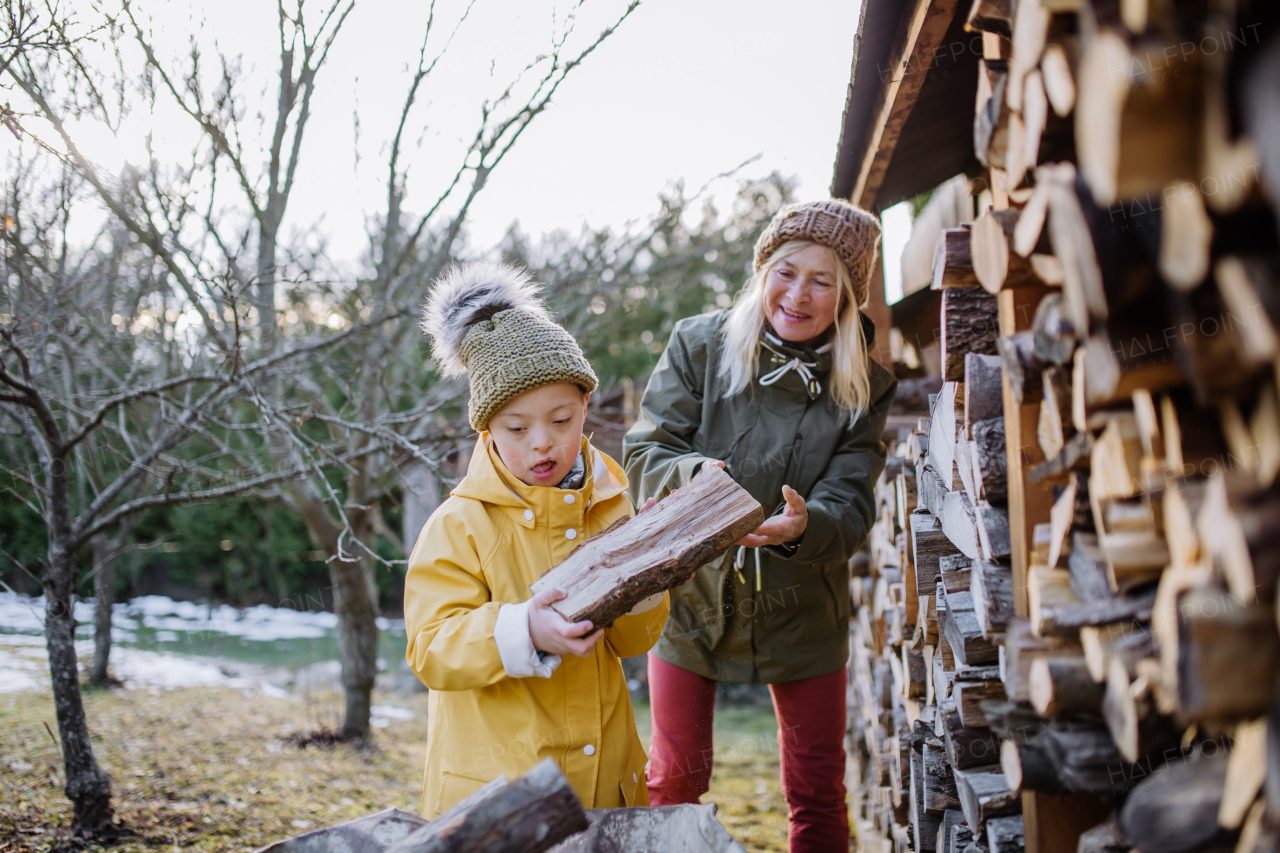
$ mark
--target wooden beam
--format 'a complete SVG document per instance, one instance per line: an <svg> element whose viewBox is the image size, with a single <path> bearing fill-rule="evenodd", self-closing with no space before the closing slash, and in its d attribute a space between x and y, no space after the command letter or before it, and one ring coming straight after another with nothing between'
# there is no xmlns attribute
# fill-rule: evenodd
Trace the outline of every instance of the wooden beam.
<svg viewBox="0 0 1280 853"><path fill-rule="evenodd" d="M942 40L953 19L959 0L912 0L904 10L896 36L889 52L889 61L882 73L882 88L872 112L872 121L863 160L851 199L861 208L872 209L903 128L921 90Z"/></svg>
<svg viewBox="0 0 1280 853"><path fill-rule="evenodd" d="M1028 615L1027 577L1035 524L1049 522L1053 499L1051 485L1031 483L1028 475L1032 467L1044 459L1037 438L1039 399L1024 400L1022 406L1015 403L1007 372L1003 383L1006 443L1008 457L1007 480L1015 607L1018 616ZM1006 336L1031 328L1037 303L1050 289L1041 287L1002 290L998 295L1000 334Z"/></svg>

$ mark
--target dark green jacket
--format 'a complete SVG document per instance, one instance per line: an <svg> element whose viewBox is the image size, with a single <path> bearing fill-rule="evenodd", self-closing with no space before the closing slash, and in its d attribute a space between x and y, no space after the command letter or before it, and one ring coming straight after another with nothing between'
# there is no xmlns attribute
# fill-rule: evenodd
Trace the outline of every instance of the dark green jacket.
<svg viewBox="0 0 1280 853"><path fill-rule="evenodd" d="M786 557L784 548L760 548L760 591L756 591L755 554L748 550L740 580L733 564L737 549L697 571L692 579L672 592L671 616L653 653L664 660L714 680L744 683L787 682L829 674L847 665L850 607L848 560L863 544L873 518L873 486L886 460L881 437L897 384L889 372L871 359L871 409L855 423L829 400L829 355L792 347L792 353L818 365L814 372L823 389L812 401L799 374L792 370L771 386L754 383L742 393L726 398L718 372L723 344L718 333L728 314L720 312L680 320L646 387L639 416L623 440L623 462L637 506L649 497L659 498L688 482L704 460L724 460L728 473L763 504L767 515L781 512L785 504L781 489L785 483L798 491L807 501L808 525L797 550ZM763 346L757 377L775 368ZM869 339L875 329L864 321Z"/></svg>

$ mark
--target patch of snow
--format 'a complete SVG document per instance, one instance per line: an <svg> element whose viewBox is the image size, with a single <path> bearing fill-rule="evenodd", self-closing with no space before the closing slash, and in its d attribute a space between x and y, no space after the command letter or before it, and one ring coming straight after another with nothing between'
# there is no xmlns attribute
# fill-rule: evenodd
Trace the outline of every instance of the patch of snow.
<svg viewBox="0 0 1280 853"><path fill-rule="evenodd" d="M389 705L375 705L370 708L371 714L387 718L406 721L411 720L415 718L415 712L410 709Z"/></svg>

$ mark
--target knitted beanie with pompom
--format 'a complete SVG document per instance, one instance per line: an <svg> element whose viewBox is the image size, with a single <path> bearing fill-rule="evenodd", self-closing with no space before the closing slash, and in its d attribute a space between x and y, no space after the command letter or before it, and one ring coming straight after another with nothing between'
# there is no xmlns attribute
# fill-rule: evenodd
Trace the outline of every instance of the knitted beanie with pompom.
<svg viewBox="0 0 1280 853"><path fill-rule="evenodd" d="M574 383L588 393L595 390L599 382L576 340L550 317L540 295L540 288L526 270L507 264L475 262L454 266L433 283L425 303L421 327L432 339L432 354L444 376L468 375L470 387L468 420L476 431L485 431L492 416L517 395L544 385L559 382Z"/></svg>

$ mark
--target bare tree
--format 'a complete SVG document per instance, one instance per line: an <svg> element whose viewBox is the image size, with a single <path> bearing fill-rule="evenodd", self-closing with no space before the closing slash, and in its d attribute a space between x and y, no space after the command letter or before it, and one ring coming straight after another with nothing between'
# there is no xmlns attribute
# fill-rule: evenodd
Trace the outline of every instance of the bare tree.
<svg viewBox="0 0 1280 853"><path fill-rule="evenodd" d="M88 838L114 831L109 778L96 761L87 730L75 656L73 602L81 551L102 535L93 565L101 566L121 523L150 508L251 494L294 508L330 559L347 701L345 733L366 737L375 660L377 599L372 577L378 563L377 535L396 541L378 509L406 459L439 471L438 450L455 442L458 387L429 383L413 322L423 282L438 274L457 252L465 218L489 177L566 79L636 8L635 1L585 47L570 49L571 22L501 95L480 105L478 129L463 158L447 170L439 192L413 217L407 212L402 140L420 90L442 51L432 7L416 69L403 103L388 161L387 208L372 235L371 277L353 284L316 282L281 245L280 235L299 164L317 76L354 4L338 0L316 12L278 7L280 72L273 131L262 163L242 147L233 57L217 57L219 84L211 94L202 89L201 54L193 48L189 72L171 74L153 48L145 23L131 3L121 13L145 53L146 69L129 69L113 41L121 31L106 20L99 22L100 40L76 41L62 21L37 49L21 50L34 31L21 14L0 66L3 81L20 102L3 119L19 139L0 223L6 272L0 290L0 436L13 492L45 521L48 548L37 572L45 594L46 641L75 833ZM111 175L78 147L72 117L88 117L114 128L137 96L172 97L197 124L205 140L185 163L146 162ZM298 323L280 323L278 306L297 306ZM234 191L226 202L217 178L230 172ZM238 205L248 228L217 211ZM325 474L341 471L341 488Z"/></svg>
<svg viewBox="0 0 1280 853"><path fill-rule="evenodd" d="M344 324L369 316L389 318L362 343L276 387L259 386L266 443L239 457L247 469L266 471L284 457L303 460L321 435L304 427L319 427L324 440L343 445L352 459L342 466L344 487L340 496L321 476L288 481L258 494L286 505L304 520L315 543L329 555L346 705L342 735L355 740L368 737L371 695L376 674L377 596L374 572L389 560L379 555L375 541L380 534L403 553L408 546L383 520L380 505L407 460L438 472L438 453L431 443L456 431L456 426L439 424L438 412L456 400L457 386L434 387L425 376L415 324L406 321L422 298L423 283L436 277L455 256L466 217L492 174L535 119L546 110L562 83L639 5L631 1L612 24L581 48L569 48L574 29L572 15L554 37L549 50L530 62L503 92L479 105L478 127L457 163L437 179L440 189L412 216L407 211L406 131L421 121L414 116L420 92L474 7L474 0L446 30L431 3L418 56L396 122L387 160L386 203L370 236L372 276L345 290L335 308ZM126 8L135 35L167 93L206 131L212 156L226 159L254 214L249 232L223 235L211 216L206 224L240 293L255 285L260 347L269 352L278 334L279 229L302 152L302 138L316 76L350 7L334 4L309 37L301 6L293 16L280 11L280 98L269 157L264 164L252 164L239 144L231 58L219 57L223 85L214 98L201 94L199 67L193 66L181 79L164 68L142 23ZM251 273L238 262L241 247L257 245L257 266ZM264 179L268 189L263 198L255 187ZM305 298L302 289L294 287L290 299Z"/></svg>

